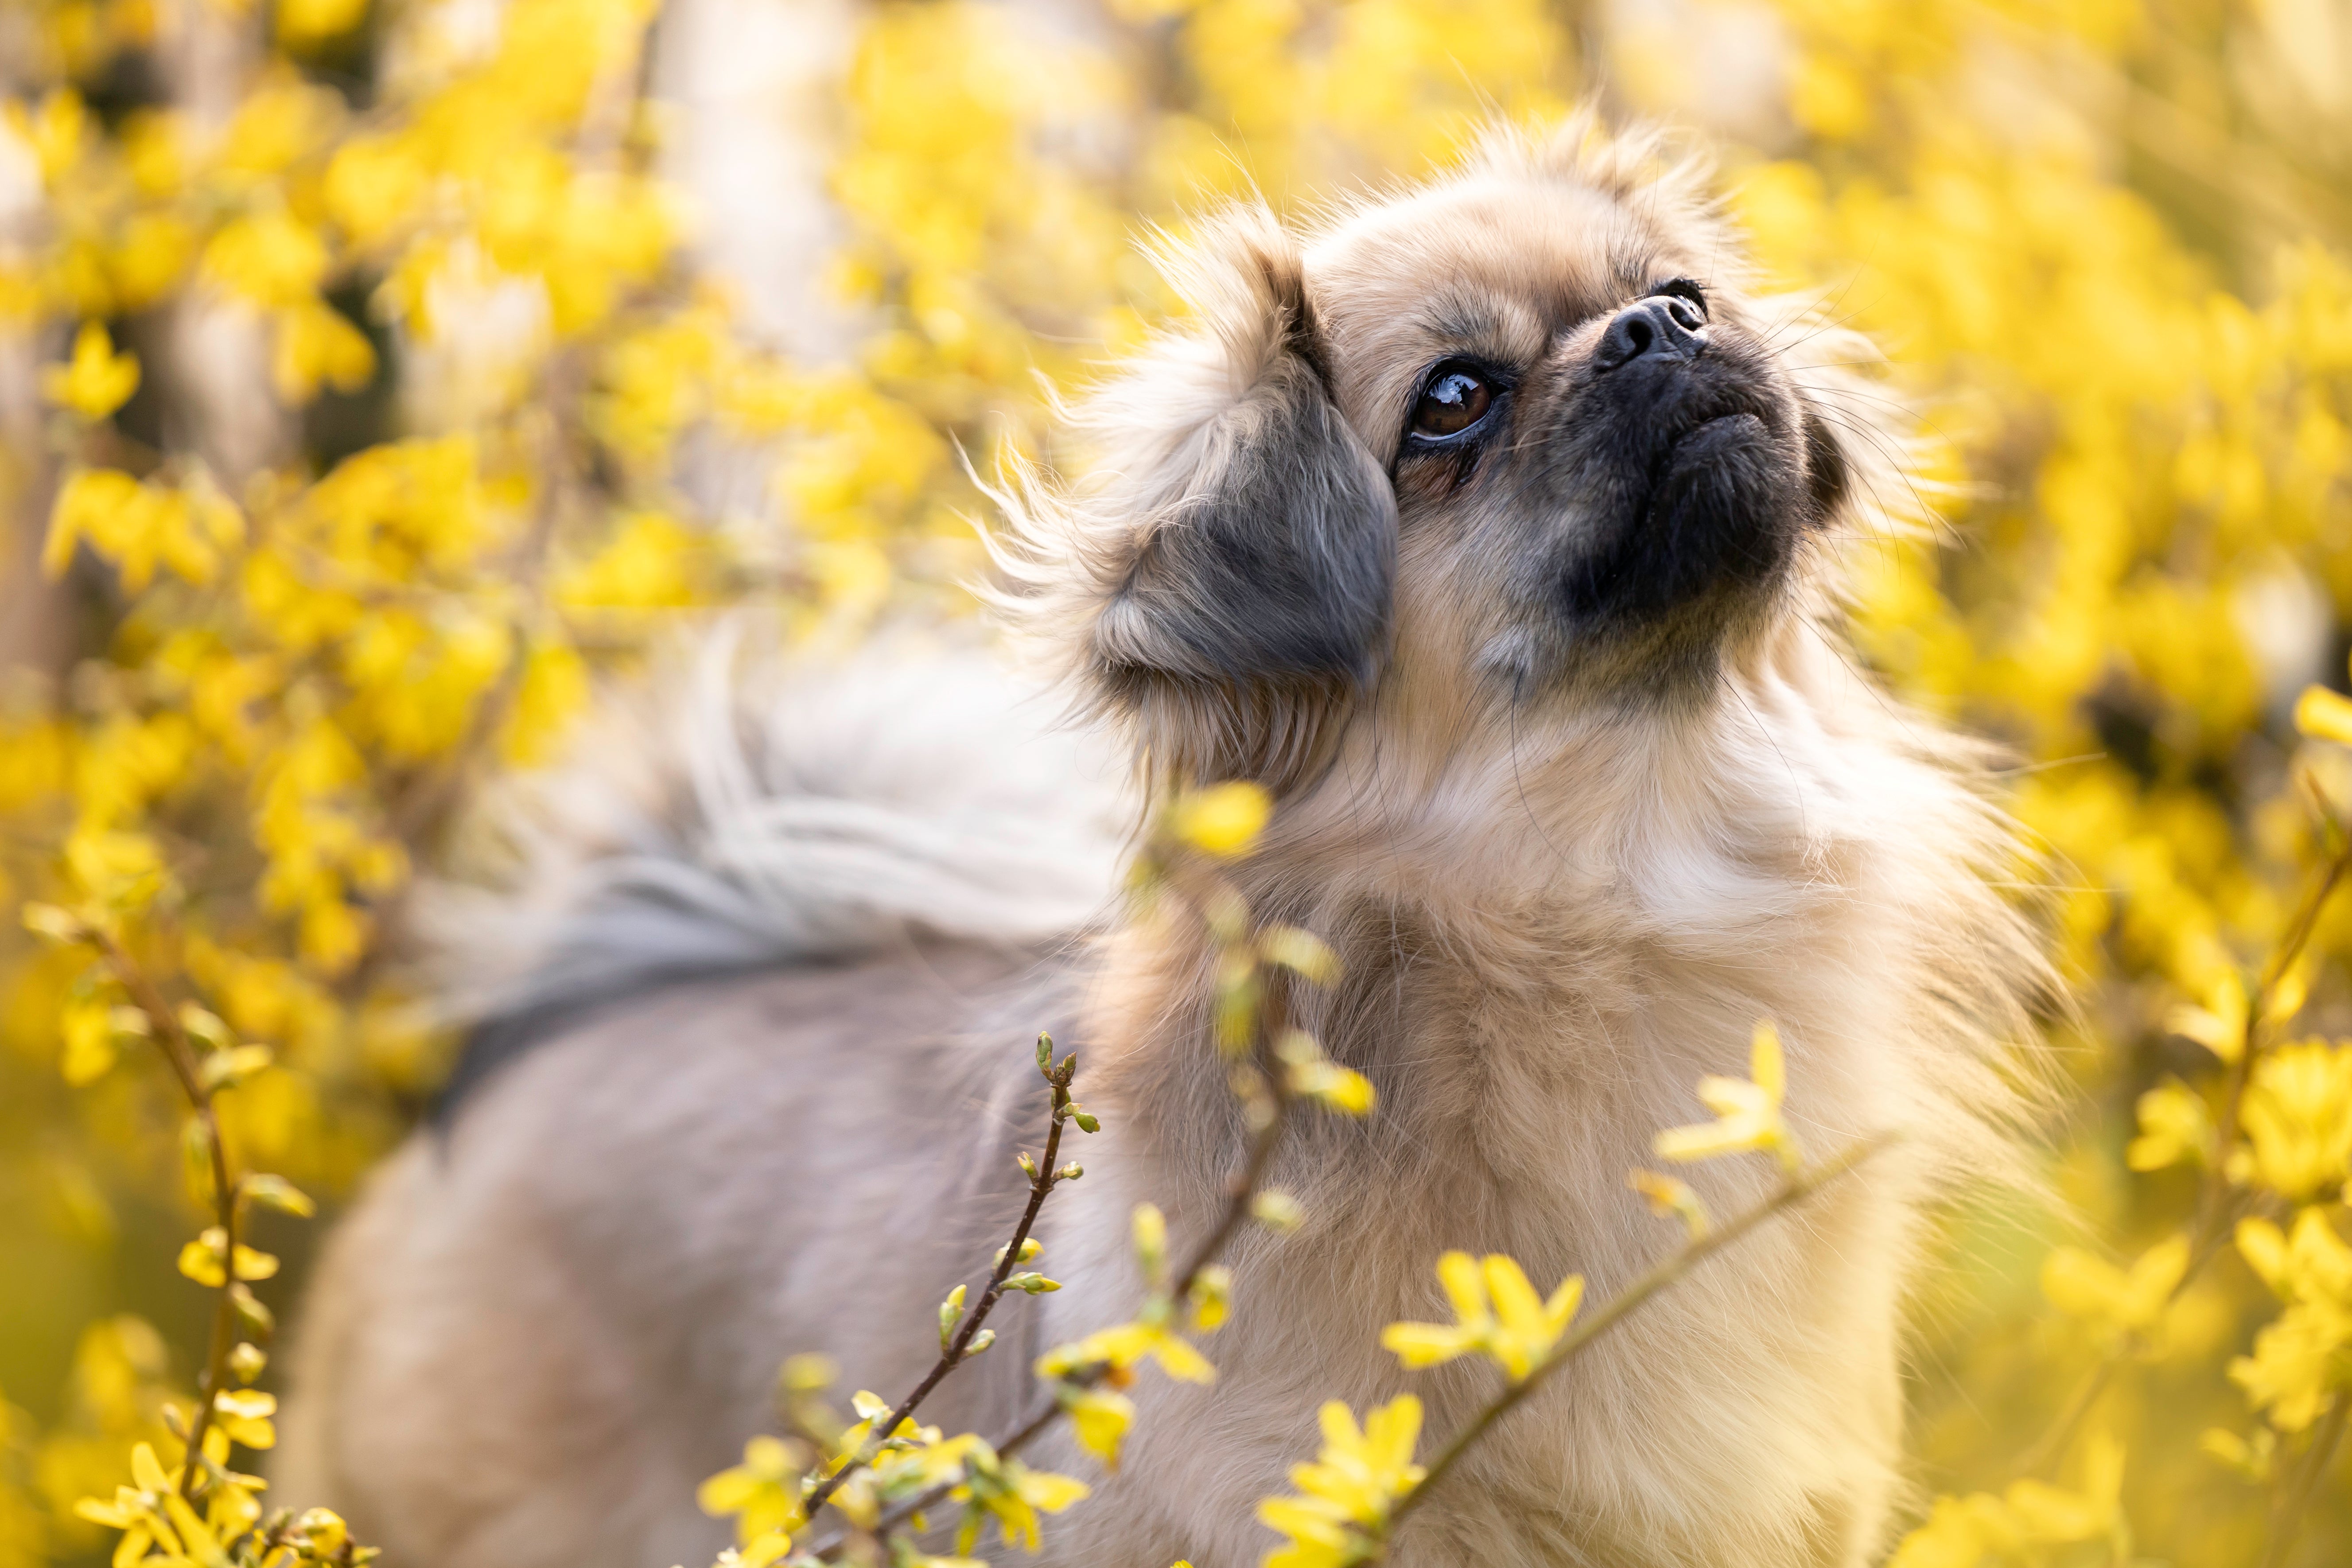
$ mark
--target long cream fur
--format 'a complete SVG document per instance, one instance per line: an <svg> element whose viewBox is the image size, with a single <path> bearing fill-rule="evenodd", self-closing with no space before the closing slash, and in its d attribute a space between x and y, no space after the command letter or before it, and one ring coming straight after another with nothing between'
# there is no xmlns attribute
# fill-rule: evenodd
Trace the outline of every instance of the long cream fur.
<svg viewBox="0 0 2352 1568"><path fill-rule="evenodd" d="M1176 266L1198 309L1080 411L1093 477L1008 491L1005 605L1058 683L1157 780L1253 775L1281 792L1263 847L1237 873L1257 910L1324 934L1347 972L1301 1020L1381 1089L1370 1121L1310 1121L1275 1173L1310 1216L1296 1235L1246 1234L1211 1388L1144 1376L1126 1462L1106 1478L1059 1437L1031 1459L1090 1476L1097 1495L1048 1527L1043 1563L1072 1568L1242 1568L1274 1544L1252 1510L1313 1447L1317 1405L1419 1391L1442 1434L1495 1393L1494 1374L1468 1363L1409 1375L1375 1342L1386 1321L1445 1317L1432 1268L1444 1248L1512 1253L1543 1288L1576 1270L1602 1300L1673 1243L1624 1182L1660 1127L1701 1119L1694 1081L1742 1068L1752 1025L1773 1018L1788 1048L1790 1121L1811 1149L1895 1130L1896 1152L1696 1273L1605 1341L1507 1423L1394 1546L1401 1568L1855 1567L1882 1549L1901 1489L1901 1310L1927 1203L1951 1179L2000 1166L2018 1106L2001 1049L2024 1037L2042 972L2027 922L2000 889L2019 868L1979 750L1897 704L1856 669L1837 632L1840 554L1883 529L1906 483L1883 401L1842 368L1788 372L1843 439L1854 482L1769 598L1725 611L1707 681L1663 700L1616 697L1643 647L1577 648L1529 616L1471 520L1388 474L1395 416L1432 350L1412 334L1433 298L1475 303L1503 346L1538 331L1528 300L1609 288L1635 251L1706 278L1717 314L1818 366L1865 358L1857 341L1744 289L1735 238L1703 201L1704 174L1654 139L1609 139L1582 119L1544 140L1501 134L1454 175L1336 211L1303 240L1252 209L1207 225ZM779 1359L824 1350L855 1385L897 1394L929 1363L939 1296L983 1269L1018 1187L1009 1154L1037 1125L1023 1068L1040 1026L1082 1050L1081 1094L1106 1126L1046 1214L1043 1263L1066 1289L1006 1309L1006 1345L951 1381L928 1418L995 1432L1026 1411L1034 1352L1130 1312L1139 1289L1124 1241L1131 1205L1158 1202L1181 1239L1210 1223L1241 1135L1205 1027L1211 954L1156 927L1037 927L1034 892L1008 878L1003 931L971 917L974 879L941 847L961 914L927 928L916 896L824 929L829 947L770 939L754 967L668 984L573 1016L543 982L516 1006L556 1010L552 1041L516 1058L392 1163L332 1245L307 1318L279 1486L290 1502L331 1501L403 1566L666 1565L719 1544L689 1494L762 1428ZM1331 595L1328 615L1378 630L1358 661L1231 668L1171 633L1137 586L1208 498L1293 475L1265 431L1320 442L1317 483L1394 541L1386 557L1344 530L1307 551L1386 585ZM683 793L665 838L717 865L764 864L761 820L835 820L790 805L872 736L863 676L761 731L755 702L691 746L805 760L761 775L782 805L715 818ZM891 679L891 723L931 748L931 780L982 779L1014 739L933 725L981 677ZM1708 1164L1692 1178L1718 1214L1764 1192L1771 1173L1754 1159ZM740 883L689 911L724 926ZM546 952L606 951L579 928ZM604 888L583 849L562 874Z"/></svg>

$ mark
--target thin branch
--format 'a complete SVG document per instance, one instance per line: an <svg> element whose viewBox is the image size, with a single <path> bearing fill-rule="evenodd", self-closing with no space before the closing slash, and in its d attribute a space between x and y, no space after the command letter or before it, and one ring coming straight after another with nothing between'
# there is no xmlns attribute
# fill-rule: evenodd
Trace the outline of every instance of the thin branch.
<svg viewBox="0 0 2352 1568"><path fill-rule="evenodd" d="M2345 1436L2348 1416L2352 1416L2352 1396L2339 1391L2324 1418L2298 1472L2274 1510L2262 1568L2284 1568L2300 1534L2305 1515Z"/></svg>
<svg viewBox="0 0 2352 1568"><path fill-rule="evenodd" d="M1528 1376L1509 1387L1459 1431L1429 1466L1423 1479L1393 1507L1388 1521L1391 1529L1418 1508L1467 1453L1500 1419L1534 1393L1554 1372L1709 1257L1733 1244L1767 1221L1831 1184L1886 1147L1892 1137L1883 1134L1860 1140L1820 1164L1791 1173L1775 1193L1725 1225L1690 1241L1579 1323Z"/></svg>
<svg viewBox="0 0 2352 1568"><path fill-rule="evenodd" d="M204 1442L213 1423L216 1396L226 1381L228 1358L236 1346L236 1255L239 1240L239 1193L230 1175L222 1133L210 1089L205 1086L194 1047L176 1014L144 970L110 932L85 921L83 932L99 948L112 973L151 1022L154 1038L204 1128L209 1158L215 1223L224 1237L221 1264L224 1273L215 1305L205 1364L197 1382L198 1404L188 1430L180 1489L183 1498L194 1502L205 1470Z"/></svg>
<svg viewBox="0 0 2352 1568"><path fill-rule="evenodd" d="M2031 1475L2055 1461L2071 1443L2072 1438L2106 1389L2122 1363L2120 1352L2104 1355L2078 1383L2056 1418L2017 1463L2019 1472Z"/></svg>
<svg viewBox="0 0 2352 1568"><path fill-rule="evenodd" d="M1171 1301L1183 1302L1204 1269L1213 1264L1251 1213L1256 1196L1284 1132L1294 1100L1278 1072L1267 1074L1273 1112L1227 1184L1227 1202L1217 1225L1196 1248L1168 1291ZM1000 1457L1017 1456L1060 1420L1066 1412L1058 1396L992 1447ZM874 1533L883 1536L940 1502L960 1481L948 1481L889 1509L878 1521ZM1101 1367L1081 1368L1061 1380L1063 1385L1087 1389L1102 1380ZM846 1543L838 1538L817 1549L815 1555L824 1560Z"/></svg>
<svg viewBox="0 0 2352 1568"><path fill-rule="evenodd" d="M1184 1301L1203 1269L1213 1264L1251 1214L1257 1195L1286 1131L1294 1102L1279 1061L1271 1059L1270 1041L1280 1033L1276 1026L1262 1026L1259 1031L1259 1065L1268 1108L1265 1121L1254 1139L1242 1163L1227 1179L1225 1205L1215 1226L1201 1240L1169 1290L1171 1300ZM1280 1015L1269 996L1266 1010Z"/></svg>
<svg viewBox="0 0 2352 1568"><path fill-rule="evenodd" d="M1286 1128L1296 1101L1275 1043L1283 1030L1279 987L1269 986L1253 1024L1252 1058L1257 1077L1255 1105L1263 1108L1263 1121L1226 1184L1225 1203L1214 1226L1194 1247L1165 1292L1171 1304L1185 1302L1202 1273L1215 1262L1250 1216ZM1067 1413L1059 1394L991 1447L1001 1457L1017 1456L1053 1426ZM882 1538L941 1501L961 1481L947 1481L884 1511L870 1533ZM1081 1367L1058 1380L1061 1389L1088 1389L1104 1379L1105 1367ZM814 1550L820 1561L833 1561L848 1543L848 1532L839 1533ZM1202 902L1181 892L1177 895L1199 912Z"/></svg>
<svg viewBox="0 0 2352 1568"><path fill-rule="evenodd" d="M1045 1072L1052 1093L1049 1129L1041 1163L1031 1177L1029 1199L1011 1238L999 1256L987 1287L929 1373L882 1421L875 1425L857 1452L808 1492L803 1511L811 1519L857 1468L871 1463L884 1443L955 1368L968 1359L973 1341L1006 1289L1006 1279L1021 1266L1023 1250L1045 1199L1060 1180L1055 1163L1065 1124L1072 1116L1069 1089L1077 1062L1075 1051ZM1050 1038L1041 1036L1040 1055L1050 1050Z"/></svg>

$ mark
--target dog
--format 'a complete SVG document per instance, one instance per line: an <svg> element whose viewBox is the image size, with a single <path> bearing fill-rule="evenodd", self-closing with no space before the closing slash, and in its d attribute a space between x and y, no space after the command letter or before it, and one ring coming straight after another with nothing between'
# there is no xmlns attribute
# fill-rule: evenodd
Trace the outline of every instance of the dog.
<svg viewBox="0 0 2352 1568"><path fill-rule="evenodd" d="M1140 1373L1124 1462L1106 1476L1059 1433L1025 1456L1096 1487L1047 1529L1041 1563L1090 1568L1240 1568L1276 1544L1252 1510L1314 1447L1318 1403L1422 1395L1430 1442L1495 1394L1498 1374L1471 1362L1409 1373L1377 1342L1390 1321L1446 1318L1433 1267L1444 1249L1512 1254L1542 1288L1580 1272L1597 1303L1670 1250L1680 1235L1625 1186L1661 1127L1699 1120L1695 1080L1741 1068L1759 1018L1785 1042L1790 1125L1812 1152L1897 1132L1895 1150L1694 1271L1547 1383L1397 1534L1400 1568L1849 1568L1882 1552L1903 1503L1903 1305L1930 1205L1952 1182L2000 1167L2025 1101L2012 1061L2048 982L1989 751L1904 708L1858 669L1840 637L1842 560L1904 521L1905 452L1858 337L1754 286L1701 163L1656 134L1607 135L1587 116L1546 135L1496 130L1455 170L1291 230L1255 204L1206 218L1161 258L1193 309L1070 412L1080 478L1007 480L997 595L1042 689L951 647L803 670L717 654L635 731L610 731L509 815L525 849L507 890L479 895L453 950L496 973L448 1106L379 1173L326 1250L298 1344L278 1494L339 1507L396 1568L644 1567L705 1560L727 1537L691 1499L774 1414L780 1359L821 1351L852 1386L900 1394L936 1356L936 1303L985 1271L1026 1191L1012 1155L1044 1132L1031 1042L1041 1028L1080 1053L1079 1095L1103 1123L1039 1228L1059 1292L1005 1303L1002 1347L947 1380L923 1419L998 1436L1033 1409L1036 1353L1131 1314L1142 1289L1125 1238L1133 1205L1158 1203L1179 1249L1213 1223L1245 1135L1210 1037L1207 939L1118 914L1118 862L1137 814L1173 787L1254 779L1276 809L1234 879L1258 915L1317 932L1344 966L1297 1019L1379 1090L1370 1118L1307 1117L1272 1171L1306 1220L1239 1236L1211 1386ZM1718 1216L1768 1194L1776 1168L1753 1156L1690 1169Z"/></svg>

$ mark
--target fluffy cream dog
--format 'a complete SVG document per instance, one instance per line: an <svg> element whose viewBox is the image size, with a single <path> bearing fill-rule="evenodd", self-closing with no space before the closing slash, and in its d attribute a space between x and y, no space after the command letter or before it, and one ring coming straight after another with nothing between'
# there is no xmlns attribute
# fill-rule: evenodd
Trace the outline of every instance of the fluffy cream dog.
<svg viewBox="0 0 2352 1568"><path fill-rule="evenodd" d="M1103 723L1070 730L969 658L745 682L715 664L655 740L608 741L520 815L531 868L460 946L520 952L443 1119L386 1168L333 1244L309 1311L281 1479L289 1498L341 1506L398 1568L661 1568L719 1544L690 1493L766 1426L780 1357L824 1350L855 1386L903 1390L936 1354L932 1310L950 1283L979 1277L1019 1194L1011 1151L1037 1134L1029 1040L1044 1026L1083 1054L1082 1095L1106 1126L1045 1215L1046 1264L1067 1288L1000 1314L1009 1343L950 1381L928 1418L995 1432L1025 1412L1034 1351L1127 1315L1138 1289L1122 1237L1132 1204L1159 1202L1181 1241L1214 1214L1242 1133L1204 1031L1205 953L1110 921L1119 797L1087 753L1114 735L1151 779L1263 779L1279 811L1240 879L1259 911L1321 932L1347 971L1305 1022L1381 1090L1372 1120L1310 1121L1276 1172L1310 1216L1298 1233L1245 1237L1212 1388L1146 1377L1123 1469L1048 1531L1045 1562L1089 1568L1242 1568L1272 1543L1251 1510L1312 1447L1317 1404L1420 1391L1441 1434L1492 1394L1493 1373L1467 1363L1407 1375L1375 1341L1390 1320L1442 1317L1432 1266L1444 1248L1513 1253L1543 1285L1578 1270L1605 1297L1673 1241L1623 1184L1659 1127L1696 1119L1695 1079L1740 1068L1753 1021L1777 1019L1789 1053L1791 1120L1812 1147L1902 1128L1904 1149L1722 1257L1635 1318L1515 1415L1394 1546L1405 1568L1859 1564L1885 1544L1901 1448L1900 1304L1923 1202L1941 1177L1995 1151L2009 1100L1993 1061L2040 976L2029 931L1993 886L2013 854L1973 750L1890 702L1843 656L1834 626L1840 544L1884 524L1873 501L1900 485L1846 336L1744 291L1737 247L1690 168L1577 122L1544 142L1497 134L1462 171L1296 236L1254 207L1226 215L1174 260L1198 315L1127 366L1081 413L1098 458L1083 485L1024 489L1002 546L1013 612ZM1763 1163L1727 1161L1696 1176L1719 1213L1764 1190Z"/></svg>

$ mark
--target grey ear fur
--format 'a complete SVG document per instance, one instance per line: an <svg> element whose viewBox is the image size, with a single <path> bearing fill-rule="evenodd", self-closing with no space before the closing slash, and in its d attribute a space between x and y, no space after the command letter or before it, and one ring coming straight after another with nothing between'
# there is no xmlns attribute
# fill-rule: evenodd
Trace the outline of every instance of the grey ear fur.
<svg viewBox="0 0 2352 1568"><path fill-rule="evenodd" d="M1045 640L1092 705L1125 719L1154 771L1196 781L1251 777L1279 790L1308 775L1325 756L1345 714L1374 680L1387 652L1396 531L1395 497L1383 468L1331 401L1297 244L1263 206L1250 205L1213 219L1194 245L1162 253L1161 267L1198 310L1190 330L1163 335L1070 415L1096 458L1093 477L1069 489L1022 473L1003 501L1014 526L996 545L999 563L1026 591L1000 600L1034 637Z"/></svg>

